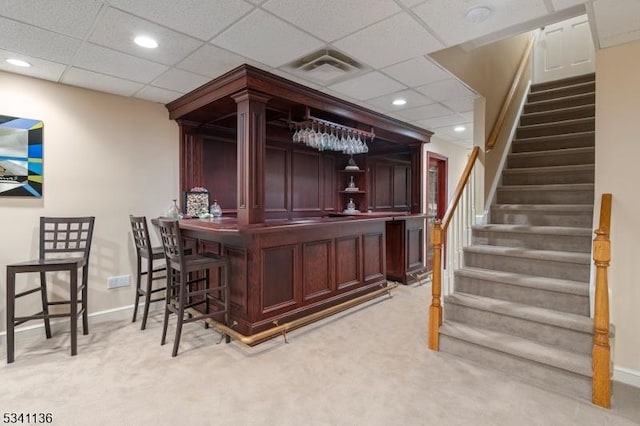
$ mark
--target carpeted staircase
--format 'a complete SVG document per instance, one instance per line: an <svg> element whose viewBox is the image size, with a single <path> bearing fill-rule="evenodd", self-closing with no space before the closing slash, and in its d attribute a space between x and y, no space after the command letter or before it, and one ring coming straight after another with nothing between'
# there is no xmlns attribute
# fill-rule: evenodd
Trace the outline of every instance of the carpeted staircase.
<svg viewBox="0 0 640 426"><path fill-rule="evenodd" d="M464 267L455 272L454 284L455 292L444 299L444 320L440 330L440 350L492 367L535 384L581 398L591 399L591 352L593 337L593 323L589 315L589 290L594 192L595 75L591 74L532 86L508 157L491 211L490 224L474 227L472 243L464 252Z"/></svg>

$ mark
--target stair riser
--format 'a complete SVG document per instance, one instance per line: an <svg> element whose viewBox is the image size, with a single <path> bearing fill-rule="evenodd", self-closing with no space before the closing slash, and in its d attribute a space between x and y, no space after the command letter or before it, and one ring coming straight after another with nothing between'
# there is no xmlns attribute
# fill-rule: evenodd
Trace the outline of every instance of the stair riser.
<svg viewBox="0 0 640 426"><path fill-rule="evenodd" d="M589 299L587 295L582 296L573 294L556 292L520 286L456 275L455 280L455 291L486 297L518 303L575 314L584 315L589 315Z"/></svg>
<svg viewBox="0 0 640 426"><path fill-rule="evenodd" d="M580 190L517 190L498 188L497 199L497 204L593 204L594 196L592 189Z"/></svg>
<svg viewBox="0 0 640 426"><path fill-rule="evenodd" d="M591 149L584 152L561 152L559 151L551 153L529 154L525 155L519 154L509 154L507 161L507 166L509 169L516 168L541 167L553 166L576 165L594 164L595 160L595 150Z"/></svg>
<svg viewBox="0 0 640 426"><path fill-rule="evenodd" d="M571 86L560 88L553 90L536 92L532 92L528 95L527 102L530 103L545 100L555 99L570 96L595 92L595 82L592 83L582 84L581 85Z"/></svg>
<svg viewBox="0 0 640 426"><path fill-rule="evenodd" d="M466 251L464 257L466 266L532 275L586 282L590 280L590 265L586 264L573 263L551 260L546 260L493 255L485 253L476 253Z"/></svg>
<svg viewBox="0 0 640 426"><path fill-rule="evenodd" d="M589 354L592 349L593 336L587 333L579 332L565 328L547 324L543 324L519 318L488 311L477 309L454 303L445 303L445 319L467 324L483 329L487 329L516 336L541 343L546 344L562 349L584 354Z"/></svg>
<svg viewBox="0 0 640 426"><path fill-rule="evenodd" d="M595 106L585 106L577 108L560 110L545 112L541 112L529 115L526 114L520 117L520 125L523 126L536 124L551 123L566 120L593 117L595 117Z"/></svg>
<svg viewBox="0 0 640 426"><path fill-rule="evenodd" d="M554 101L547 101L543 103L529 103L524 105L524 114L568 108L591 104L595 104L595 93L588 93L590 94L581 95L577 97L573 97L566 99L558 99Z"/></svg>
<svg viewBox="0 0 640 426"><path fill-rule="evenodd" d="M587 213L565 212L553 212L522 210L508 210L494 209L491 213L491 223L502 224L541 226L558 226L581 227L592 227L592 212Z"/></svg>
<svg viewBox="0 0 640 426"><path fill-rule="evenodd" d="M503 374L522 379L525 383L532 384L547 389L552 389L566 395L569 395L587 400L591 400L591 378L571 372L542 364L470 343L441 334L440 339L440 351L452 354L488 368L497 369Z"/></svg>
<svg viewBox="0 0 640 426"><path fill-rule="evenodd" d="M591 236L558 235L517 233L480 230L474 230L472 240L474 244L501 246L534 249L564 251L589 253L591 250Z"/></svg>
<svg viewBox="0 0 640 426"><path fill-rule="evenodd" d="M508 210L494 209L491 212L491 223L502 224L541 226L558 226L581 227L592 227L592 212L585 213L581 212L578 213L570 211L565 212L549 211L515 210L517 209Z"/></svg>
<svg viewBox="0 0 640 426"><path fill-rule="evenodd" d="M545 139L539 139L529 140L531 139L514 140L511 147L513 153L526 152L546 151L559 149L593 147L595 146L595 137L593 133L588 134L566 135L559 137L552 137Z"/></svg>
<svg viewBox="0 0 640 426"><path fill-rule="evenodd" d="M594 168L584 170L551 171L543 170L538 170L518 173L510 172L510 170L503 171L502 185L531 185L554 184L590 183L594 183Z"/></svg>
<svg viewBox="0 0 640 426"><path fill-rule="evenodd" d="M533 84L530 89L532 93L547 90L569 86L584 83L595 83L595 73L590 73L578 76L557 80L540 83Z"/></svg>
<svg viewBox="0 0 640 426"><path fill-rule="evenodd" d="M553 123L541 125L537 125L530 127L518 127L516 131L516 138L519 139L537 137L559 135L581 132L594 131L595 129L595 119L577 122L559 123Z"/></svg>

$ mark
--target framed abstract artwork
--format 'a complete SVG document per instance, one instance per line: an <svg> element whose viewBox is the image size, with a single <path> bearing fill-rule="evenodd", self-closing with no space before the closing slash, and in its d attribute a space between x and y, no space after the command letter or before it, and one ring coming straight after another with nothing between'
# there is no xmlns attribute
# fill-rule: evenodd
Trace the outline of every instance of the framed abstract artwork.
<svg viewBox="0 0 640 426"><path fill-rule="evenodd" d="M43 124L41 120L0 115L0 196L42 197L43 191Z"/></svg>
<svg viewBox="0 0 640 426"><path fill-rule="evenodd" d="M185 192L185 213L190 216L197 216L201 214L209 212L210 199L210 195L207 189L200 187L195 187L190 190Z"/></svg>

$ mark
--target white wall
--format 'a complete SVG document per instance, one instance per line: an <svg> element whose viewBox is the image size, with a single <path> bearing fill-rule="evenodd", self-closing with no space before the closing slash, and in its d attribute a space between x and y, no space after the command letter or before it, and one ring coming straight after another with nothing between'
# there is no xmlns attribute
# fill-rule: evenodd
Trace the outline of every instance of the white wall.
<svg viewBox="0 0 640 426"><path fill-rule="evenodd" d="M0 115L34 118L44 121L44 181L42 198L0 197L0 222L2 226L2 243L0 249L0 330L5 330L5 265L37 257L39 216L96 216L96 221L91 255L89 285L89 314L134 304L134 285L118 289L106 290L106 280L108 276L134 274L134 257L128 214L157 216L164 212L178 192L178 126L172 121L163 105L82 89L7 73L0 72ZM21 274L17 282L20 287L36 281L35 274ZM38 296L34 293L32 300L20 305L21 309L37 311ZM54 292L62 292L62 281L57 279L53 282Z"/></svg>
<svg viewBox="0 0 640 426"><path fill-rule="evenodd" d="M635 376L635 384L640 387L640 184L637 174L640 157L640 129L638 125L640 113L640 41L598 51L596 61L596 211L600 210L600 195L609 191L613 196L611 234L612 250L609 283L611 290L611 322L615 324L616 332L614 347L614 376L625 372L630 373L628 379Z"/></svg>

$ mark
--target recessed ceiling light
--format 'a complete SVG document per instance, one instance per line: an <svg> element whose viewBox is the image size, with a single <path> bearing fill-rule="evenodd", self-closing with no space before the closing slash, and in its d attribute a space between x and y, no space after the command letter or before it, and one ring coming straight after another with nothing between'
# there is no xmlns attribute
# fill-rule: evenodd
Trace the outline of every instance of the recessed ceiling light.
<svg viewBox="0 0 640 426"><path fill-rule="evenodd" d="M145 48L150 48L150 49L158 47L158 45L157 41L149 37L145 36L139 36L135 37L134 42L138 45Z"/></svg>
<svg viewBox="0 0 640 426"><path fill-rule="evenodd" d="M465 12L465 18L468 22L476 24L481 23L488 19L494 11L490 7L484 6L476 6L469 9Z"/></svg>
<svg viewBox="0 0 640 426"><path fill-rule="evenodd" d="M466 127L462 126L455 126L453 130L456 132L462 132L466 130Z"/></svg>
<svg viewBox="0 0 640 426"><path fill-rule="evenodd" d="M392 101L392 104L396 106L401 106L406 104L408 102L404 99L399 98Z"/></svg>
<svg viewBox="0 0 640 426"><path fill-rule="evenodd" d="M7 62L10 64L20 67L31 67L31 64L25 61L18 59L12 58L8 58L10 59L6 59L6 63Z"/></svg>

